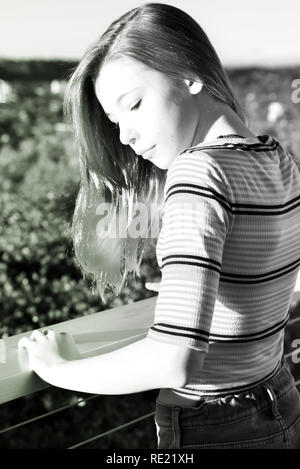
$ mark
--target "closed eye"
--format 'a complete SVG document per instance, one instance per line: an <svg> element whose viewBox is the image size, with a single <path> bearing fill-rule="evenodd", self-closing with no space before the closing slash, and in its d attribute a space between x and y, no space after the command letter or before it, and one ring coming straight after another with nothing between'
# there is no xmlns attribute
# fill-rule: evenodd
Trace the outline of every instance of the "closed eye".
<svg viewBox="0 0 300 469"><path fill-rule="evenodd" d="M131 110L135 110L139 108L142 100L141 98L130 110L133 111Z"/></svg>
<svg viewBox="0 0 300 469"><path fill-rule="evenodd" d="M130 111L135 110L137 110L139 108L142 101L142 99L140 99L130 110ZM111 121L111 125L113 129L119 129L119 124L115 123Z"/></svg>

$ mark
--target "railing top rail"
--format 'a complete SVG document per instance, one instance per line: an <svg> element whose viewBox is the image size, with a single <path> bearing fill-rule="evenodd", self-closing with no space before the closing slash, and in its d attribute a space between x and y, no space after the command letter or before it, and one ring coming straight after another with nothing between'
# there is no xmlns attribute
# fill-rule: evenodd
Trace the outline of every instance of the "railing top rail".
<svg viewBox="0 0 300 469"><path fill-rule="evenodd" d="M93 314L52 325L47 327L57 331L72 334L82 356L91 356L112 351L138 340L146 336L150 326L153 324L155 307L157 296L109 309ZM21 397L51 386L42 380L23 363L21 363L17 345L21 337L31 335L32 331L2 339L0 344L5 346L5 361L0 363L0 404ZM300 300L300 291L295 291L293 295L293 301ZM295 324L300 318L292 318L288 324Z"/></svg>
<svg viewBox="0 0 300 469"><path fill-rule="evenodd" d="M146 299L71 320L52 325L48 327L56 331L72 334L79 350L83 356L91 356L109 352L145 337L149 328L153 323L156 296ZM42 380L23 363L21 363L17 345L21 337L31 335L32 331L2 339L1 343L5 345L5 361L0 363L0 404L29 394L51 386Z"/></svg>

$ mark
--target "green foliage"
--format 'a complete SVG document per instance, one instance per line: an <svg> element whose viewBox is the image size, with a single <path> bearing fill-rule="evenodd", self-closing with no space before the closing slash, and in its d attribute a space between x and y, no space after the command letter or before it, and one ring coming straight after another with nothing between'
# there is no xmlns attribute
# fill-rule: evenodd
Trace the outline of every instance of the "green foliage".
<svg viewBox="0 0 300 469"><path fill-rule="evenodd" d="M300 76L300 67L288 69L245 69L229 70L228 73L236 94L242 105L249 120L249 125L251 129L256 135L269 134L276 138L293 154L300 159L300 135L299 131L300 105L292 102L292 93L296 89L292 87L292 82ZM268 113L269 105L275 102L281 103L283 110L283 115L273 122L268 121Z"/></svg>
<svg viewBox="0 0 300 469"><path fill-rule="evenodd" d="M16 60L2 59L0 62L0 77L6 81L16 80L32 82L33 80L44 81L48 82L54 79L67 79L71 71L78 63L73 61L49 60L50 61L32 60L22 61Z"/></svg>
<svg viewBox="0 0 300 469"><path fill-rule="evenodd" d="M67 166L64 161L56 162L42 152L39 159L34 165L29 158L24 157L22 161L30 161L28 170L18 174L18 179L23 181L16 184L14 171L8 191L2 194L0 201L1 219L0 244L0 287L2 292L0 316L1 320L0 334L10 335L60 322L105 309L98 296L92 294L91 283L82 276L74 261L70 229L70 225L79 183L70 179L70 170L67 172L69 179L65 178ZM127 303L130 301L143 298L141 281L139 279L135 285L126 286L120 297L113 298L105 308ZM13 191L16 187L20 188L18 192Z"/></svg>

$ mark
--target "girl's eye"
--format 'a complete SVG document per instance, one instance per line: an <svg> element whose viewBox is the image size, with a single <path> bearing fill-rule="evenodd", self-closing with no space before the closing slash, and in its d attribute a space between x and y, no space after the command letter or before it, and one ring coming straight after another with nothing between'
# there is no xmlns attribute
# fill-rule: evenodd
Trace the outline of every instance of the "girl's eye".
<svg viewBox="0 0 300 469"><path fill-rule="evenodd" d="M130 111L135 110L139 108L142 100L139 100L130 110Z"/></svg>
<svg viewBox="0 0 300 469"><path fill-rule="evenodd" d="M130 111L138 109L140 106L142 99L140 99L130 110ZM113 129L119 129L119 124L112 122L111 121L111 125Z"/></svg>

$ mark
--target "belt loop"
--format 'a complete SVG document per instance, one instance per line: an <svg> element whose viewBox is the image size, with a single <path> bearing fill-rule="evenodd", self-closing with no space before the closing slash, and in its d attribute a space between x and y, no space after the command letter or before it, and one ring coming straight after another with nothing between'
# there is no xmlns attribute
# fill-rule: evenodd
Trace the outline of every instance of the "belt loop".
<svg viewBox="0 0 300 469"><path fill-rule="evenodd" d="M174 435L174 448L180 448L180 433L179 416L181 409L180 407L173 407L172 410L172 424Z"/></svg>
<svg viewBox="0 0 300 469"><path fill-rule="evenodd" d="M277 399L275 394L273 390L270 385L265 383L263 386L266 389L267 393L272 405L272 412L275 418L277 419L281 419L281 416L278 410L277 403Z"/></svg>
<svg viewBox="0 0 300 469"><path fill-rule="evenodd" d="M272 411L274 416L277 420L280 425L283 434L285 439L287 449L288 448L292 448L291 444L291 440L288 428L287 428L285 423L278 409L277 404L277 399L275 394L271 386L270 385L265 383L265 384L261 385L266 389L268 396L272 403Z"/></svg>

